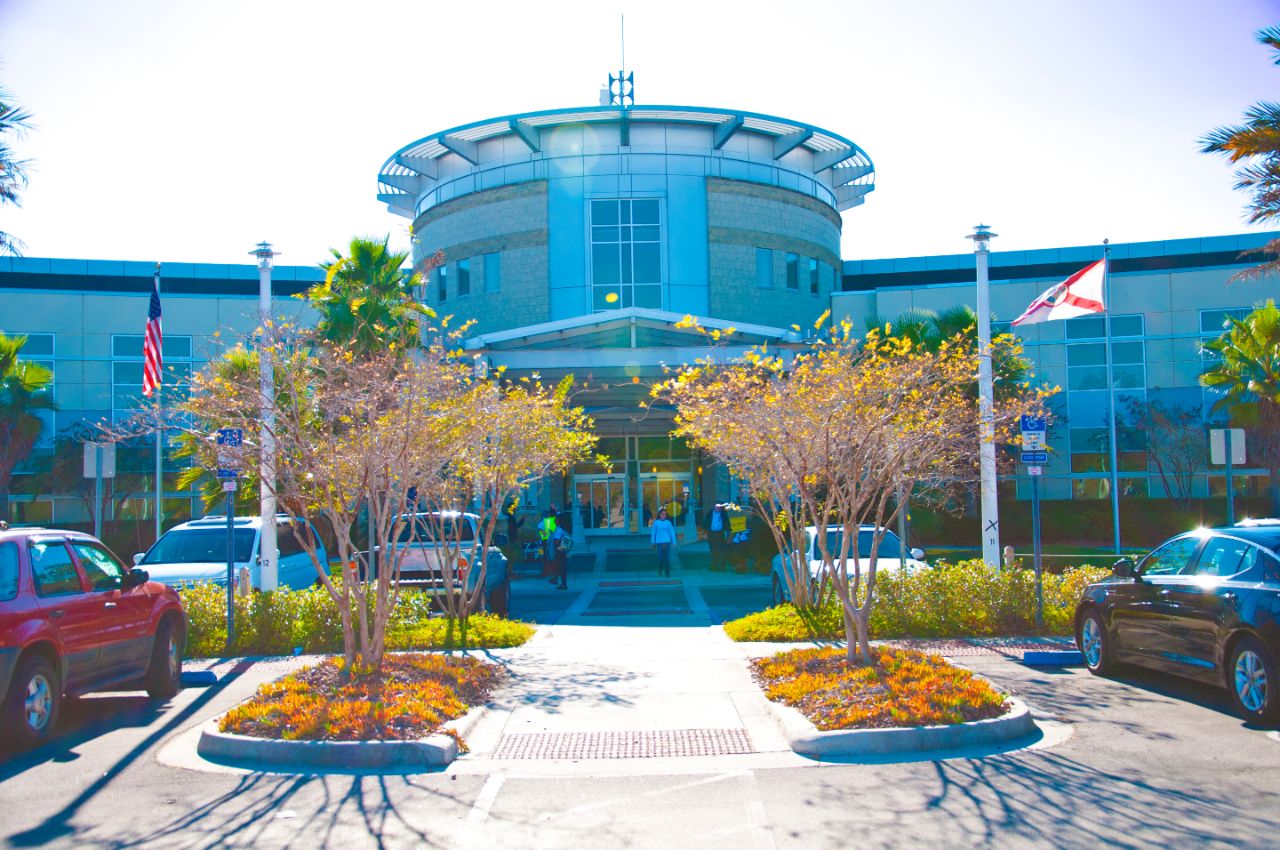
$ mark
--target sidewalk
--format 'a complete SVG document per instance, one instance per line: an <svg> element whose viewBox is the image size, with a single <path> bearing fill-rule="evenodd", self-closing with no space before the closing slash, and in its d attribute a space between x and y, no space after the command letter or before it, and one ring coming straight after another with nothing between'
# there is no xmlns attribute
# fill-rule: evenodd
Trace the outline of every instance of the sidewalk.
<svg viewBox="0 0 1280 850"><path fill-rule="evenodd" d="M716 757L720 770L726 766L723 757L773 753L788 763L798 761L773 721L761 692L750 677L745 653L712 624L696 583L616 573L580 581L577 598L559 621L541 629L534 640L506 658L513 679L467 738L472 751L455 765L483 772L545 770L556 767L645 774L678 758L684 767L707 766L703 757Z"/></svg>

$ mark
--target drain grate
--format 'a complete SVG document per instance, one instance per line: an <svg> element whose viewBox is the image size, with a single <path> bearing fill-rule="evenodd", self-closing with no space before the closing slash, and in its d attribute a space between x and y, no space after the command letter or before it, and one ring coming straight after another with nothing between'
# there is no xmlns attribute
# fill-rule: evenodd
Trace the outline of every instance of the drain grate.
<svg viewBox="0 0 1280 850"><path fill-rule="evenodd" d="M530 733L503 735L493 754L493 759L543 760L619 759L743 754L754 752L745 728L616 732Z"/></svg>

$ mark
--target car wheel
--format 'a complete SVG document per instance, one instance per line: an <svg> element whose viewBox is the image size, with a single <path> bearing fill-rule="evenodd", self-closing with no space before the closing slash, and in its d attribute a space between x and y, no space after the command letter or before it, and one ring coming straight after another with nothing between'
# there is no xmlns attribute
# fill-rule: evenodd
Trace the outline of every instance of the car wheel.
<svg viewBox="0 0 1280 850"><path fill-rule="evenodd" d="M1246 637L1234 647L1227 670L1229 685L1237 709L1242 716L1251 721L1270 723L1280 720L1280 677L1277 673L1275 661L1265 647L1254 638Z"/></svg>
<svg viewBox="0 0 1280 850"><path fill-rule="evenodd" d="M3 720L0 730L6 739L15 749L24 750L38 746L51 739L56 725L62 702L61 683L53 665L43 656L31 655L21 661L10 684L9 692L0 709L0 716Z"/></svg>
<svg viewBox="0 0 1280 850"><path fill-rule="evenodd" d="M1096 675L1107 675L1115 669L1116 665L1112 655L1111 643L1100 613L1095 610L1090 610L1080 620L1077 632L1077 644L1083 656L1087 670Z"/></svg>
<svg viewBox="0 0 1280 850"><path fill-rule="evenodd" d="M779 606L787 602L786 594L781 582L775 573L772 578L772 593L774 606Z"/></svg>
<svg viewBox="0 0 1280 850"><path fill-rule="evenodd" d="M175 695L181 687L181 675L182 641L180 632L174 626L171 620L165 618L157 630L151 658L145 679L145 687L148 695L154 699L168 699Z"/></svg>
<svg viewBox="0 0 1280 850"><path fill-rule="evenodd" d="M504 618L508 617L509 613L510 591L510 580L503 582L500 588L489 595L487 607L489 612Z"/></svg>

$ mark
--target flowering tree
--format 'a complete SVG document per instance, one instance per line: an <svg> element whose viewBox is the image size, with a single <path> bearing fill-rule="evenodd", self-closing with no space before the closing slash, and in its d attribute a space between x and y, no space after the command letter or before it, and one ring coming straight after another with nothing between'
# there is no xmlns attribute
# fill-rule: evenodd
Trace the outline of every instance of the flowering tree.
<svg viewBox="0 0 1280 850"><path fill-rule="evenodd" d="M881 541L901 507L894 494L918 488L936 492L975 474L979 436L979 403L970 391L979 362L975 351L958 338L926 350L901 337L886 337L876 329L860 339L847 322L831 329L818 343L793 355L756 348L737 361L718 360L714 353L696 364L683 366L654 392L677 406L676 433L726 462L734 473L747 480L758 508L769 518L781 552L788 553L786 573L793 599L802 607L833 593L841 605L850 661L871 661L868 624L875 597L876 564ZM1023 386L1000 394L994 413L997 439L1010 439L1018 414L1041 411L1046 391ZM812 582L805 552L811 532L823 567ZM872 527L870 551L864 559L857 543L861 527ZM1015 337L1003 337L998 345L1017 346Z"/></svg>

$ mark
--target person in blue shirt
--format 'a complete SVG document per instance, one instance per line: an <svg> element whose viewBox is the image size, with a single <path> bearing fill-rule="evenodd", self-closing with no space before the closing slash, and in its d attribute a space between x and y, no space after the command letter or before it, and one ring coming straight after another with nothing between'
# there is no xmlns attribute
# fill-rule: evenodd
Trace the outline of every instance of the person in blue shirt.
<svg viewBox="0 0 1280 850"><path fill-rule="evenodd" d="M658 573L660 577L667 577L671 576L670 559L671 546L676 542L676 532L667 510L663 507L658 513L651 526L651 542L657 551L658 557Z"/></svg>

